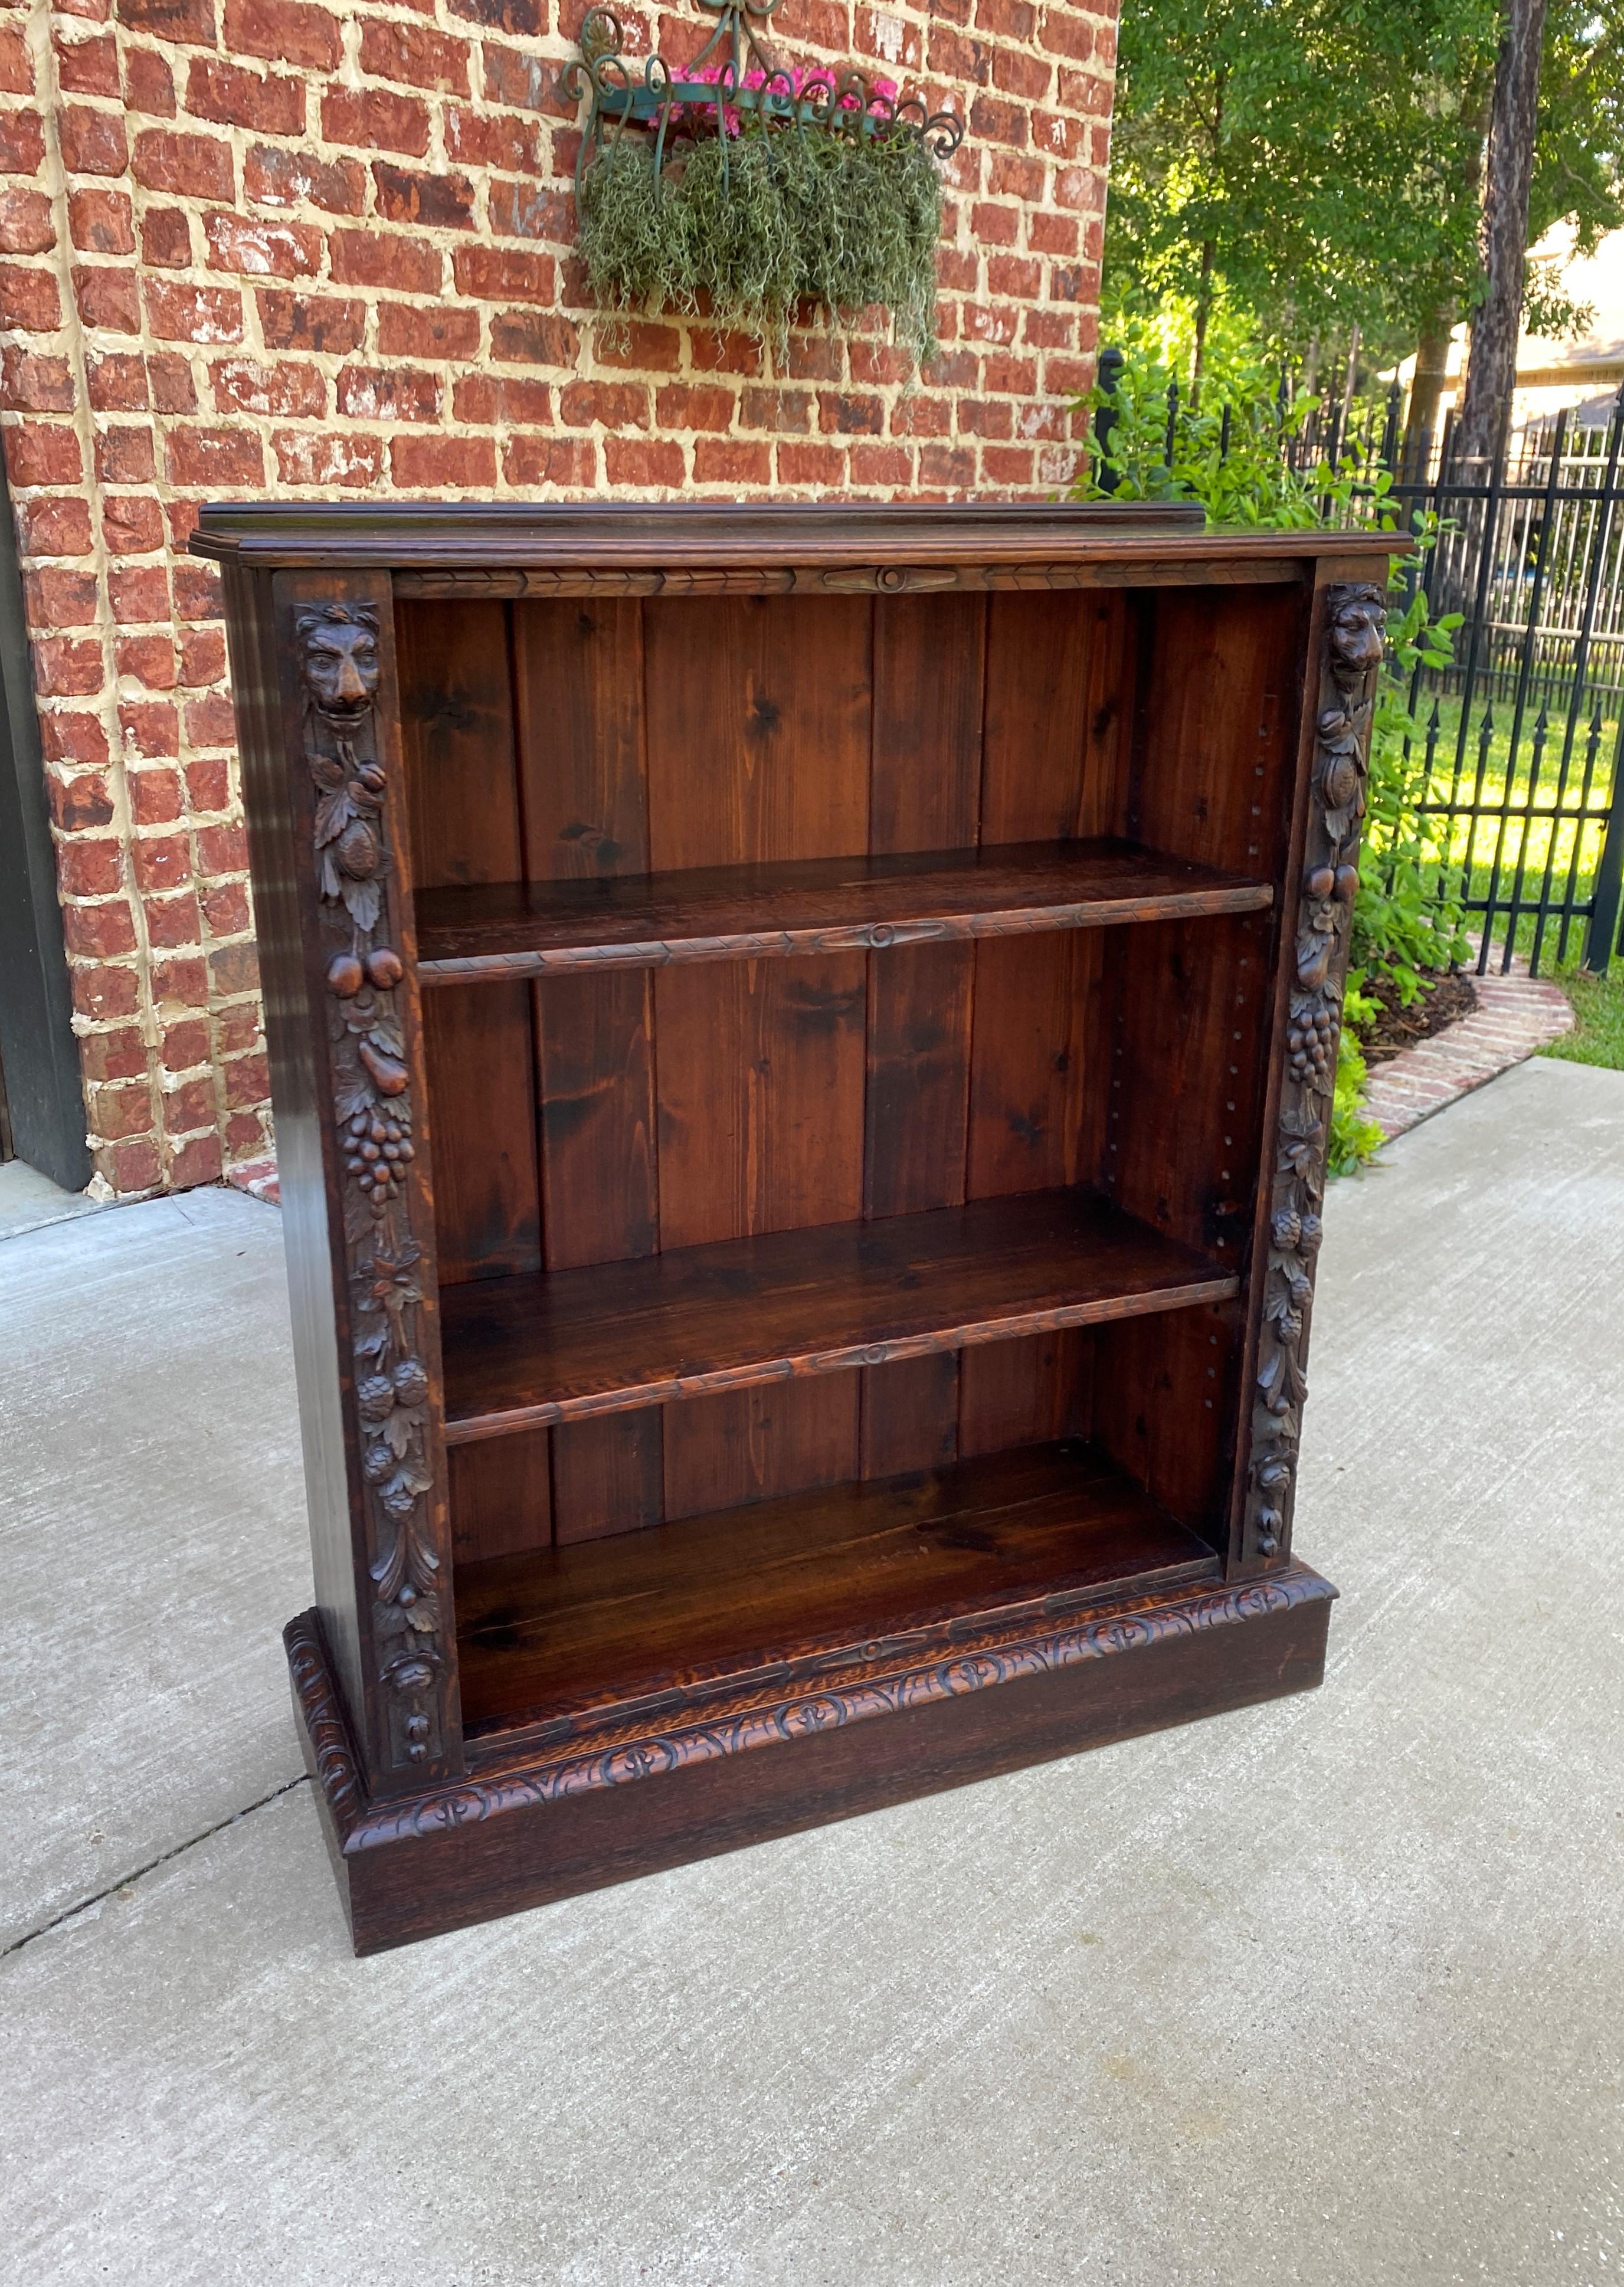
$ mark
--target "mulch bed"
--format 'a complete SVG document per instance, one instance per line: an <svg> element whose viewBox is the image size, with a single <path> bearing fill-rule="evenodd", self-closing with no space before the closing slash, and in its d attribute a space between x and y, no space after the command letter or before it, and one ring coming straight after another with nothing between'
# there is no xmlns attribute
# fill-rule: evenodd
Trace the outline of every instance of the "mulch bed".
<svg viewBox="0 0 1624 2287"><path fill-rule="evenodd" d="M1382 1012L1361 1041L1367 1064L1373 1067L1390 1060L1419 1041L1432 1036L1476 1010L1479 1000L1473 979L1462 974L1439 973L1432 988L1406 1008L1401 1005L1396 985L1385 975L1370 979L1361 990L1381 1004Z"/></svg>

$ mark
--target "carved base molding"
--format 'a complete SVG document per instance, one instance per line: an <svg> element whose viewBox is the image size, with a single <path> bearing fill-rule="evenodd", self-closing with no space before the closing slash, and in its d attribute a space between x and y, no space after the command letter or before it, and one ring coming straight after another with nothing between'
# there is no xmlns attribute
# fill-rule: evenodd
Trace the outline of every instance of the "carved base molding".
<svg viewBox="0 0 1624 2287"><path fill-rule="evenodd" d="M1113 1601L911 1662L880 1663L824 1688L631 1737L623 1727L456 1784L368 1800L315 1612L303 1614L285 1630L297 1718L358 1952L368 1952L1101 1744L1314 1687L1321 1681L1333 1587L1295 1562L1259 1579Z"/></svg>

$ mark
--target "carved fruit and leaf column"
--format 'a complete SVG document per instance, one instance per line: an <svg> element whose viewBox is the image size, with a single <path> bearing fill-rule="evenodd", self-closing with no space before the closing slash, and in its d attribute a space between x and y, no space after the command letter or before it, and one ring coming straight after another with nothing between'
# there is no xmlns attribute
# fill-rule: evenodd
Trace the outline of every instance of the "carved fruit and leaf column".
<svg viewBox="0 0 1624 2287"><path fill-rule="evenodd" d="M1308 831L1298 914L1271 1199L1270 1243L1254 1402L1244 1555L1265 1560L1279 1557L1287 1547L1299 1451L1315 1261L1321 1243L1323 1200L1343 1001L1372 722L1386 622L1382 588L1350 584L1329 590Z"/></svg>
<svg viewBox="0 0 1624 2287"><path fill-rule="evenodd" d="M337 602L299 613L297 624L305 714L305 761L314 784L313 851L322 944L332 1112L338 1151L356 1410L366 1510L376 1681L384 1691L384 1751L391 1766L410 1769L437 1761L444 1748L447 1674L444 1585L432 1521L421 1247L411 1224L414 1106L400 1004L404 964L392 942L399 896L387 831L387 778L376 732L375 703L379 684L378 618L369 607Z"/></svg>

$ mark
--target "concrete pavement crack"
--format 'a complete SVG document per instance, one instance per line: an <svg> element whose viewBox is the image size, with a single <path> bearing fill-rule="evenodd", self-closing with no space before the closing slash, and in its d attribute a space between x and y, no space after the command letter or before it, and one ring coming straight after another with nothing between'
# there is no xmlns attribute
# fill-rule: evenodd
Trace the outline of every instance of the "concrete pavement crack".
<svg viewBox="0 0 1624 2287"><path fill-rule="evenodd" d="M309 1774L304 1773L270 1792L265 1796L181 1842L107 1885L106 1888L66 1908L43 1924L0 1947L0 1960L7 1958L61 1927L206 1840L236 1824L297 1787L309 1784Z"/></svg>

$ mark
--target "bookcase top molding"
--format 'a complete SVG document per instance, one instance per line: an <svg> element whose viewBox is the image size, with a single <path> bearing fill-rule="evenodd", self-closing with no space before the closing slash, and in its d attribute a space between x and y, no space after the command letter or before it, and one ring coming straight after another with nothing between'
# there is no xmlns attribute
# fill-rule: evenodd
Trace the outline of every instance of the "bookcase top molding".
<svg viewBox="0 0 1624 2287"><path fill-rule="evenodd" d="M977 584L1049 585L1228 580L1297 580L1316 558L1371 566L1406 550L1401 536L1360 532L1208 530L1200 509L1172 503L206 503L190 544L193 554L261 569L324 568L396 572L400 593L544 593L580 582L625 593L699 592L721 582L793 590L906 592Z"/></svg>

